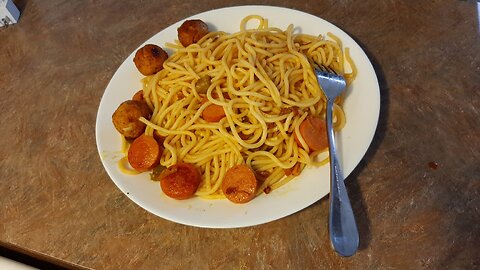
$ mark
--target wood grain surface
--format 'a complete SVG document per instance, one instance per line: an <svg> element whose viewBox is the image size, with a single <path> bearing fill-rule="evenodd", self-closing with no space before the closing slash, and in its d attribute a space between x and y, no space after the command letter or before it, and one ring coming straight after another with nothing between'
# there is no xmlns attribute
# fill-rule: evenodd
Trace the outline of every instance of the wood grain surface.
<svg viewBox="0 0 480 270"><path fill-rule="evenodd" d="M0 242L74 264L96 269L478 269L480 265L480 36L476 1L376 1L372 0L276 1L112 1L44 1L15 1L22 13L18 24L0 30L0 128ZM367 53L375 68L381 87L381 111L379 125L372 145L364 158L346 182L360 230L360 249L354 257L340 258L330 247L327 230L328 202L326 198L295 214L267 224L242 229L204 229L175 224L148 213L128 199L112 182L102 166L95 144L95 118L103 92L113 74L126 57L145 40L171 24L191 15L216 8L243 4L263 4L287 7L311 13L335 24L351 35Z"/></svg>

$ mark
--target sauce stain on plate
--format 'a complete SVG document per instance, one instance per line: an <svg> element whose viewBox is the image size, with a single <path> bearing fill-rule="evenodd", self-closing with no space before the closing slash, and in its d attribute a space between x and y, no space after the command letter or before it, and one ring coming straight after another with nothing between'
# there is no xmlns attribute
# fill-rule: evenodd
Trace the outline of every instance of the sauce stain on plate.
<svg viewBox="0 0 480 270"><path fill-rule="evenodd" d="M120 151L107 151L103 150L101 155L102 159L107 162L112 163L116 163L121 159L122 159L124 155L125 154Z"/></svg>

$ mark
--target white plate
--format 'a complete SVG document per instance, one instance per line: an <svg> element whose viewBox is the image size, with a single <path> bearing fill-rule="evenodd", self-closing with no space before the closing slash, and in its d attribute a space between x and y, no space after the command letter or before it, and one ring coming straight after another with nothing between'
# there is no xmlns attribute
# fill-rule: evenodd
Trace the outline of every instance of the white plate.
<svg viewBox="0 0 480 270"><path fill-rule="evenodd" d="M96 137L98 150L105 169L118 188L136 203L148 211L163 218L179 223L199 227L224 228L242 227L260 224L275 220L294 213L314 203L329 193L329 165L307 169L296 179L267 195L263 194L245 205L235 205L226 200L208 200L197 198L181 201L170 199L163 194L158 183L149 180L149 175L145 173L135 176L126 175L119 171L116 163L121 157L121 137L112 124L111 116L121 102L131 98L134 93L141 88L140 80L142 76L133 64L135 50L121 65L112 78L104 93L98 111L96 127ZM348 90L348 96L344 104L347 124L337 136L338 149L345 176L349 175L367 151L375 132L379 115L380 99L379 87L375 72L368 58L356 42L339 28L328 22L312 15L291 9L266 6L240 6L214 10L195 15L189 18L199 18L206 22L211 28L231 33L239 31L240 20L249 14L257 14L269 19L269 25L285 29L291 23L300 28L303 33L316 35L331 32L338 36L346 47L350 48L352 57L358 68L358 76ZM140 46L151 43L164 47L165 42L171 42L177 39L177 29L184 20L172 25L155 35Z"/></svg>

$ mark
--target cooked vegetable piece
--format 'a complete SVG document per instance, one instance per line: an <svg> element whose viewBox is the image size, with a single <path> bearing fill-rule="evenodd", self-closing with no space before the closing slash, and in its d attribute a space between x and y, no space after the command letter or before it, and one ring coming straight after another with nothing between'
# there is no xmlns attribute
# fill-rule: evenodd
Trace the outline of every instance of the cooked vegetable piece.
<svg viewBox="0 0 480 270"><path fill-rule="evenodd" d="M129 139L133 139L139 137L145 131L146 125L138 120L142 117L149 119L152 113L150 109L146 103L141 101L132 100L128 100L120 104L112 116L112 121L114 125L118 132L122 134L125 138Z"/></svg>
<svg viewBox="0 0 480 270"><path fill-rule="evenodd" d="M263 170L265 171L255 171L255 175L257 179L257 180L262 181L266 180L271 174L271 172L267 171Z"/></svg>
<svg viewBox="0 0 480 270"><path fill-rule="evenodd" d="M154 130L153 135L153 136L157 141L162 148L164 141L166 137L162 136L157 130Z"/></svg>
<svg viewBox="0 0 480 270"><path fill-rule="evenodd" d="M300 114L299 113L299 111L298 107L294 106L291 107L284 107L280 109L280 114L290 114L288 113L293 112L295 116L296 115Z"/></svg>
<svg viewBox="0 0 480 270"><path fill-rule="evenodd" d="M133 60L139 72L146 76L155 74L163 69L163 65L164 61L168 59L168 54L160 47L156 45L152 44L148 44L138 50L137 51Z"/></svg>
<svg viewBox="0 0 480 270"><path fill-rule="evenodd" d="M128 152L128 160L130 165L136 170L140 172L144 172L149 170L156 166L159 162L160 157L162 153L161 149L158 144L156 140L151 136L144 134L134 140L130 146Z"/></svg>
<svg viewBox="0 0 480 270"><path fill-rule="evenodd" d="M210 104L203 110L202 114L202 118L208 122L217 122L221 120L222 118L226 116L225 112L222 106L215 104ZM209 98L205 97L202 101L201 104L203 104L207 102Z"/></svg>
<svg viewBox="0 0 480 270"><path fill-rule="evenodd" d="M190 164L186 163L177 163L163 170L160 174L160 183L162 191L168 196L175 199L180 200L191 198L195 193L201 181L201 177L200 173L197 168Z"/></svg>
<svg viewBox="0 0 480 270"><path fill-rule="evenodd" d="M255 197L257 186L257 180L254 173L247 165L241 164L242 165L237 165L229 169L226 173L223 180L221 187L224 194L229 200L235 203L245 203L249 201Z"/></svg>
<svg viewBox="0 0 480 270"><path fill-rule="evenodd" d="M177 30L178 34L178 38L181 44L185 47L186 47L194 43L196 43L204 36L209 33L208 26L208 25L202 21L198 19L193 19L195 20L186 20Z"/></svg>
<svg viewBox="0 0 480 270"><path fill-rule="evenodd" d="M165 171L166 167L160 164L154 168L150 174L150 176L151 180L156 181L160 181L160 176L164 169Z"/></svg>
<svg viewBox="0 0 480 270"><path fill-rule="evenodd" d="M203 76L197 81L195 85L197 93L202 94L206 94L209 86L210 86L211 82L211 77L207 75Z"/></svg>
<svg viewBox="0 0 480 270"><path fill-rule="evenodd" d="M284 172L286 176L291 176L289 175L297 176L299 175L301 171L300 172L301 167L301 163L297 162L294 166L290 168L284 169Z"/></svg>
<svg viewBox="0 0 480 270"><path fill-rule="evenodd" d="M307 116L301 124L300 123L299 130L302 137L310 149L314 151L321 150L325 149L328 145L328 140L326 130L326 122L319 117L311 116ZM302 145L299 140L297 134L294 135L298 145Z"/></svg>

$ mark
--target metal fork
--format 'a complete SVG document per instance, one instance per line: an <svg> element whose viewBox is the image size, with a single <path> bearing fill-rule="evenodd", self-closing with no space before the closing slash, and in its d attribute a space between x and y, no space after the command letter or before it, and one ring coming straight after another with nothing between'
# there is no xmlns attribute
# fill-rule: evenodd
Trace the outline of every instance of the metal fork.
<svg viewBox="0 0 480 270"><path fill-rule="evenodd" d="M314 69L318 82L326 97L327 103L326 111L327 133L329 144L330 171L331 182L329 204L330 202L329 219L329 231L331 243L336 251L342 256L351 256L356 253L359 243L359 237L356 223L346 188L344 182L344 176L339 162L337 156L333 126L332 121L334 100L343 92L346 87L346 83L345 78L329 67L313 63Z"/></svg>

